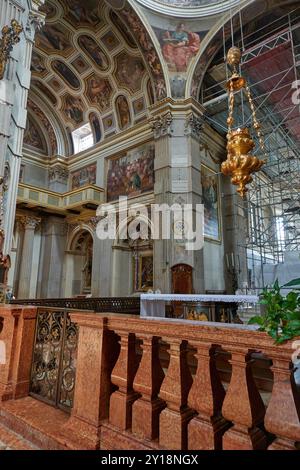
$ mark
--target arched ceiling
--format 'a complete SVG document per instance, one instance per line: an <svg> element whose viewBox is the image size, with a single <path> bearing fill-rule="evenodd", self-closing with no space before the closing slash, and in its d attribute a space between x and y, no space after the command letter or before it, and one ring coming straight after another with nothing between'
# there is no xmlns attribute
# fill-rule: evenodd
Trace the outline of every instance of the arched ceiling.
<svg viewBox="0 0 300 470"><path fill-rule="evenodd" d="M117 13L103 0L47 0L41 9L46 15L46 24L36 35L32 59L32 80L28 106L32 119L28 123L24 143L45 151L45 140L36 138L39 131L48 135L48 153L60 152L63 146L66 154L72 153L71 148L70 132L90 121L97 141L147 118L147 109L155 100L166 96L166 89L162 69L156 52L148 36L142 37L143 27L129 5ZM64 145L54 142L61 136ZM61 129L55 130L56 124Z"/></svg>

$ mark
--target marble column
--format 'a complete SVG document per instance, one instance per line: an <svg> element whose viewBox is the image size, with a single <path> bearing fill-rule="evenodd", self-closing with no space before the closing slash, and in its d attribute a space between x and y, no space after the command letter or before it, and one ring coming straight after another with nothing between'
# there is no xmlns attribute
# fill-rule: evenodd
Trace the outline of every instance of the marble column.
<svg viewBox="0 0 300 470"><path fill-rule="evenodd" d="M38 277L38 284L37 293L39 297L46 298L57 298L63 296L62 277L63 279L63 270L65 258L65 252L67 236L67 225L64 218L52 216L44 220L42 226L42 242L40 260L40 269Z"/></svg>
<svg viewBox="0 0 300 470"><path fill-rule="evenodd" d="M21 219L21 222L24 228L24 233L22 251L22 255L20 269L20 278L18 292L18 298L29 298L30 290L30 286L32 271L33 254L34 244L34 236L36 228L42 220L36 217L26 216Z"/></svg>
<svg viewBox="0 0 300 470"><path fill-rule="evenodd" d="M4 216L0 224L5 233L4 251L5 255L10 253L13 232L20 166L20 162L22 155L23 139L27 116L26 105L31 76L30 70L32 50L36 29L43 25L45 15L39 12L39 8L44 4L44 0L4 0L0 1L0 28L11 23L14 18L24 28L20 36L20 42L13 47L6 67L4 76L0 83L0 173L2 177L5 165L9 168L10 179L7 183L6 204Z"/></svg>
<svg viewBox="0 0 300 470"><path fill-rule="evenodd" d="M193 207L194 231L195 229L195 215L196 205L202 203L202 194L200 170L200 163L199 140L201 134L203 110L199 104L190 100L176 102L170 100L159 104L153 108L153 129L155 144L155 185L154 190L155 204L181 205L189 204ZM193 285L196 292L204 292L204 274L203 249L193 250L186 250L186 239L179 240L174 236L175 226L171 216L171 239L154 240L154 274L155 284L154 288L166 293L171 292L171 268L177 264L187 264L193 268Z"/></svg>

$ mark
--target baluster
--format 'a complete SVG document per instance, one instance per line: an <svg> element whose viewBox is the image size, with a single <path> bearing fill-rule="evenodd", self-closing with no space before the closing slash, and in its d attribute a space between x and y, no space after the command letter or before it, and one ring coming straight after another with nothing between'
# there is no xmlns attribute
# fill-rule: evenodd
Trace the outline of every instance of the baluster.
<svg viewBox="0 0 300 470"><path fill-rule="evenodd" d="M293 365L291 361L291 354L285 355L281 351L281 355L269 354L273 362L272 370L274 374L274 383L271 398L266 412L265 421L265 426L268 431L276 436L275 441L267 448L270 450L295 450L295 441L300 442L300 395L296 388L293 370Z"/></svg>
<svg viewBox="0 0 300 470"><path fill-rule="evenodd" d="M222 406L225 395L225 391L221 382L216 366L215 358L217 346L210 343L202 342L196 342L192 344L197 350L196 357L198 361L197 369L193 384L189 394L188 401L189 407L196 410L198 415L191 420L188 426L188 446L189 450L222 450L222 437L224 433L230 425L221 415Z"/></svg>
<svg viewBox="0 0 300 470"><path fill-rule="evenodd" d="M102 421L107 420L109 412L109 403L111 391L111 384L110 377L114 362L116 360L117 344L116 339L111 331L107 327L107 318L85 312L70 313L71 321L79 326L79 335L77 353L76 380L72 413L70 418L63 427L64 432L66 436L66 440L79 440L80 444L80 448L89 449L95 449L99 448L100 440L100 430Z"/></svg>
<svg viewBox="0 0 300 470"><path fill-rule="evenodd" d="M120 336L120 354L111 375L111 380L114 385L118 386L118 390L111 395L110 404L109 423L122 430L125 430L131 427L132 419L132 404L139 396L133 389L133 382L137 369L137 361L135 349L136 341L135 334L121 331L115 331L116 334Z"/></svg>
<svg viewBox="0 0 300 470"><path fill-rule="evenodd" d="M164 377L164 375L159 358L159 337L152 337L148 335L141 336L143 342L142 347L143 353L139 368L135 377L133 386L134 390L142 395L138 400L134 402L132 412L132 432L141 438L150 440L158 438L159 430L159 417L161 410L165 407L165 403L157 396Z"/></svg>
<svg viewBox="0 0 300 470"><path fill-rule="evenodd" d="M167 373L161 387L159 396L167 402L167 408L162 411L160 415L159 429L159 442L160 446L170 449L187 449L187 427L189 420L193 417L194 413L187 405L187 399L190 388L192 384L192 377L187 362L187 341L183 341L171 338L173 339L169 341L170 345L170 361Z"/></svg>
<svg viewBox="0 0 300 470"><path fill-rule="evenodd" d="M260 429L257 426L263 423L265 412L265 407L254 381L251 368L252 361L250 351L245 348L235 348L231 347L232 357L230 362L232 365L232 374L230 383L225 398L222 409L223 416L229 421L232 421L234 426L227 431L223 437L223 449L228 450L244 450L265 449L267 445L267 441L265 433Z"/></svg>

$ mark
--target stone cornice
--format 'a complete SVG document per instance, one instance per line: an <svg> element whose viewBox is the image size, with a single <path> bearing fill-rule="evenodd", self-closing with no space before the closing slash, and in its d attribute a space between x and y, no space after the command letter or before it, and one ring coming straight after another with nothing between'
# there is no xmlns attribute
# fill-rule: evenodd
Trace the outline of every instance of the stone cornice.
<svg viewBox="0 0 300 470"><path fill-rule="evenodd" d="M164 114L170 112L175 115L176 114L190 114L192 111L196 115L200 116L205 114L205 108L193 98L191 97L187 99L175 100L171 98L167 98L158 102L150 107L149 111L154 119L158 115Z"/></svg>

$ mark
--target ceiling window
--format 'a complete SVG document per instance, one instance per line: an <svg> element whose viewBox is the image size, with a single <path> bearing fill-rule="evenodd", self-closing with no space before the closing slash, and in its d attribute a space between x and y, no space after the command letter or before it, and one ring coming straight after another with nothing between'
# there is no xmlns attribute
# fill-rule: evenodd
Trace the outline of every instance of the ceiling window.
<svg viewBox="0 0 300 470"><path fill-rule="evenodd" d="M74 152L75 154L85 150L93 146L94 144L94 140L92 131L91 127L89 123L88 123L83 126L79 128L72 132L73 143L74 145Z"/></svg>

